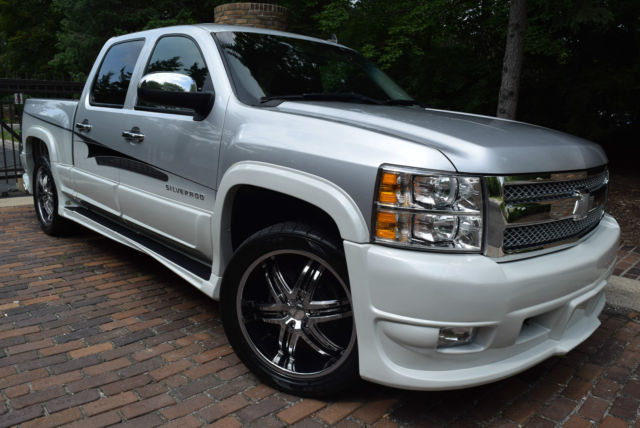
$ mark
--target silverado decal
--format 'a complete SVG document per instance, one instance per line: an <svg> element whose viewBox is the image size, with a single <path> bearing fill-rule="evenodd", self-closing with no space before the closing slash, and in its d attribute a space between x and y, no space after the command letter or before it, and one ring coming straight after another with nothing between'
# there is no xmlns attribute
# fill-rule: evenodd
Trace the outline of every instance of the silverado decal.
<svg viewBox="0 0 640 428"><path fill-rule="evenodd" d="M205 196L206 195L195 192L189 191L190 190L179 188L168 184L165 186L167 191L170 191L175 193L193 198L200 200L205 200Z"/></svg>

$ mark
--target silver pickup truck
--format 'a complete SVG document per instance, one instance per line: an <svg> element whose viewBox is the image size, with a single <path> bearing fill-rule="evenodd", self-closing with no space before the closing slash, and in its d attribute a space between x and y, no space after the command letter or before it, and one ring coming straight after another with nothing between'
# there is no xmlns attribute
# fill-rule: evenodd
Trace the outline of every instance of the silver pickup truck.
<svg viewBox="0 0 640 428"><path fill-rule="evenodd" d="M78 102L30 99L24 108L22 158L25 188L33 194L38 221L46 233L59 234L72 221L153 257L220 304L226 335L243 362L267 383L300 395L327 395L353 384L359 377L394 387L427 390L450 389L487 383L522 371L553 355L565 354L584 340L599 326L598 315L605 305L604 287L614 267L620 227L605 211L608 177L606 156L598 145L549 129L508 120L424 108L358 52L338 44L293 34L232 26L196 25L157 29L113 38L104 44Z"/></svg>

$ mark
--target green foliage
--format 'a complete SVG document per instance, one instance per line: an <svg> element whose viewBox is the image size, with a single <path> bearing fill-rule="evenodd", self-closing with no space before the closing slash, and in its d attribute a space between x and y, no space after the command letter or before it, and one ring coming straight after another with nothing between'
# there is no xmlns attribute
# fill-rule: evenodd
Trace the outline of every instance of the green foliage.
<svg viewBox="0 0 640 428"><path fill-rule="evenodd" d="M0 75L15 77L19 76L42 77L47 76L51 79L54 74L54 69L48 63L52 46L60 17L51 7L51 0L0 0Z"/></svg>
<svg viewBox="0 0 640 428"><path fill-rule="evenodd" d="M349 19L350 15L350 11L352 4L350 0L332 0L329 4L325 5L321 12L317 13L315 16L318 22L319 30L326 34L332 34L337 32Z"/></svg>
<svg viewBox="0 0 640 428"><path fill-rule="evenodd" d="M324 29L327 37L331 32L337 33L340 42L355 48L374 61L414 96L436 107L485 112L494 111L504 45L508 4L501 0L468 1L436 0L427 1L399 0L391 2L383 0L361 0L357 2L341 0L332 0L316 17L319 29ZM345 11L350 15L348 19L343 18Z"/></svg>
<svg viewBox="0 0 640 428"><path fill-rule="evenodd" d="M289 9L289 31L325 38L335 33L341 43L356 49L375 62L412 95L434 107L494 115L504 52L509 1L501 0L278 0L274 2ZM604 142L629 137L629 129L638 134L640 119L640 0L528 0L528 22L518 118L564 130ZM103 43L112 36L145 29L171 25L213 21L213 9L224 0L48 0L0 0L0 73L32 76L44 73L62 73L80 79L85 78ZM637 125L627 126L629 117Z"/></svg>
<svg viewBox="0 0 640 428"><path fill-rule="evenodd" d="M635 140L640 132L640 38L640 2L636 0L529 0L528 23L525 39L525 53L518 118L580 135L606 144L617 139ZM334 31L342 43L357 49L380 65L386 72L412 95L434 107L493 115L496 109L509 9L509 3L503 0L396 0L392 2L384 0L331 0L314 16L322 36L327 37Z"/></svg>
<svg viewBox="0 0 640 428"><path fill-rule="evenodd" d="M288 31L301 34L318 37L323 37L323 33L319 28L317 21L314 17L321 12L328 3L328 0L275 0L270 2L287 8L289 12L287 17L288 27Z"/></svg>
<svg viewBox="0 0 640 428"><path fill-rule="evenodd" d="M545 0L530 0L529 19L525 45L526 53L522 79L523 83L519 118L587 137L605 144L612 144L618 139L631 139L630 132L638 134L640 126L640 107L637 101L640 95L640 3L636 0L571 0L552 4ZM621 117L635 118L635 125L626 125L617 119Z"/></svg>
<svg viewBox="0 0 640 428"><path fill-rule="evenodd" d="M194 0L175 1L171 0L158 0L151 2L144 0L53 0L53 7L63 16L57 36L56 51L50 65L64 71L79 79L86 77L101 47L110 37L151 28L200 22L213 21L213 11L215 6L225 2L221 0L198 1Z"/></svg>

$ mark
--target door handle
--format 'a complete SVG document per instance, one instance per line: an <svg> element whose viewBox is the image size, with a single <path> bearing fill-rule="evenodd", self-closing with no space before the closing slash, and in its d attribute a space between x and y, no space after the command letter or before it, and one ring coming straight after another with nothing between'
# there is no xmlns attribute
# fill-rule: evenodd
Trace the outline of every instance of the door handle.
<svg viewBox="0 0 640 428"><path fill-rule="evenodd" d="M138 127L133 127L131 130L127 131L126 130L122 132L122 136L128 141L136 143L139 143L143 141L145 136L140 131Z"/></svg>
<svg viewBox="0 0 640 428"><path fill-rule="evenodd" d="M85 118L85 121L76 123L75 125L78 130L81 131L90 131L92 127Z"/></svg>

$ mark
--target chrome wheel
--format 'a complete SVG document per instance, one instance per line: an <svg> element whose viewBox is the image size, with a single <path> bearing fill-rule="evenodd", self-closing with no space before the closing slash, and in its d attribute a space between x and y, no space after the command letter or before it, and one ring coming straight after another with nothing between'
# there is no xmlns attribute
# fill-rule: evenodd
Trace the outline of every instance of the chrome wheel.
<svg viewBox="0 0 640 428"><path fill-rule="evenodd" d="M50 175L44 168L39 168L36 178L36 204L39 216L44 224L48 225L52 223L55 212L55 196L54 194L55 190L52 177Z"/></svg>
<svg viewBox="0 0 640 428"><path fill-rule="evenodd" d="M277 372L289 378L310 380L322 377L337 369L352 352L356 339L349 288L327 262L311 252L289 249L268 252L250 264L240 279L236 296L236 310L242 334L254 353Z"/></svg>
<svg viewBox="0 0 640 428"><path fill-rule="evenodd" d="M43 156L37 164L33 179L34 206L38 222L42 230L49 235L56 236L64 234L67 229L67 224L64 218L58 212L58 196L56 184L50 169L48 157Z"/></svg>

